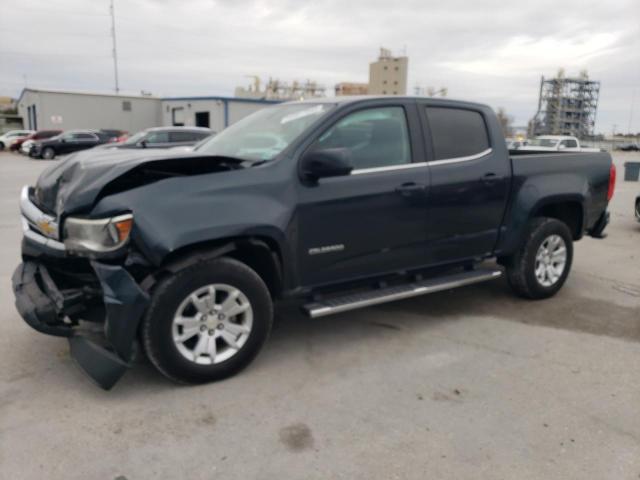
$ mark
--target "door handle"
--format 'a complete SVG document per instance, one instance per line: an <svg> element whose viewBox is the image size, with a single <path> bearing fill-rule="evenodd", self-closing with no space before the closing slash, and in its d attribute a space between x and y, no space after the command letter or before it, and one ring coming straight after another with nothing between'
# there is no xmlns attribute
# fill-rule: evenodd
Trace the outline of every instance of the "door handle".
<svg viewBox="0 0 640 480"><path fill-rule="evenodd" d="M493 184L501 178L496 175L496 174L492 172L487 172L482 178L482 182L486 184L487 185L491 185Z"/></svg>
<svg viewBox="0 0 640 480"><path fill-rule="evenodd" d="M408 197L420 193L424 192L426 189L426 185L418 183L412 182L408 182L398 186L395 190L396 192L405 197Z"/></svg>

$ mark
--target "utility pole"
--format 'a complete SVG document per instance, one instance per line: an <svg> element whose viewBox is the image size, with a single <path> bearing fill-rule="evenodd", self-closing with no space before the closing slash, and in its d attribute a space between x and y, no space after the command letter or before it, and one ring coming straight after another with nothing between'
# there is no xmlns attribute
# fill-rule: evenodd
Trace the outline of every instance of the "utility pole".
<svg viewBox="0 0 640 480"><path fill-rule="evenodd" d="M112 52L114 64L115 88L116 95L119 92L118 69L117 55L116 40L115 19L114 0L110 0L111 29L112 43Z"/></svg>
<svg viewBox="0 0 640 480"><path fill-rule="evenodd" d="M633 117L634 106L636 98L636 88L634 87L632 95L632 100L631 100L629 116L628 123L627 134L631 134L632 123Z"/></svg>

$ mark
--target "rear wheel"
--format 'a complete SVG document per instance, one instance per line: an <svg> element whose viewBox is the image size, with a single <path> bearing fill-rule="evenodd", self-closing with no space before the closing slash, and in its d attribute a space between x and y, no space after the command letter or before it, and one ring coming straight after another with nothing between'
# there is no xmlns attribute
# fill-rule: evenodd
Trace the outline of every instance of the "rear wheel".
<svg viewBox="0 0 640 480"><path fill-rule="evenodd" d="M54 149L50 147L46 147L42 152L42 158L48 160L50 160L54 158L55 157L55 153Z"/></svg>
<svg viewBox="0 0 640 480"><path fill-rule="evenodd" d="M4 150L5 146L3 142L0 142L0 151Z"/></svg>
<svg viewBox="0 0 640 480"><path fill-rule="evenodd" d="M507 278L511 287L515 293L526 298L535 299L541 299L550 297L556 294L564 284L571 268L573 252L572 236L567 224L552 218L535 218L530 224L527 235L519 251L506 261Z"/></svg>
<svg viewBox="0 0 640 480"><path fill-rule="evenodd" d="M249 364L261 349L271 329L273 313L272 302L267 288L262 280L252 269L234 259L223 258L195 264L162 281L155 290L142 327L142 337L148 357L161 373L173 380L188 383L201 383L223 379L236 373Z"/></svg>

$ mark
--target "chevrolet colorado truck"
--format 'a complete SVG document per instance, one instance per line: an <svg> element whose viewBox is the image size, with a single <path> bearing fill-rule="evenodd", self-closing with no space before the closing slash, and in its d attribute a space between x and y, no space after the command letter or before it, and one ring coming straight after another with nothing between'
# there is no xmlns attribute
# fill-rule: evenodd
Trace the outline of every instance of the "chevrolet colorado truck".
<svg viewBox="0 0 640 480"><path fill-rule="evenodd" d="M509 155L496 115L485 105L440 99L392 97L354 97L277 104L250 115L188 153L149 150L81 152L45 170L34 186L23 187L20 200L23 226L22 261L12 278L18 312L31 327L46 334L68 337L73 358L102 388L110 389L131 364L140 346L161 373L178 382L199 383L223 379L249 365L266 341L272 325L274 303L284 299L298 299L304 313L313 318L494 279L504 273L516 294L535 300L553 296L567 279L573 258L572 243L586 234L601 238L609 219L607 208L615 183L615 171L608 153L550 153Z"/></svg>

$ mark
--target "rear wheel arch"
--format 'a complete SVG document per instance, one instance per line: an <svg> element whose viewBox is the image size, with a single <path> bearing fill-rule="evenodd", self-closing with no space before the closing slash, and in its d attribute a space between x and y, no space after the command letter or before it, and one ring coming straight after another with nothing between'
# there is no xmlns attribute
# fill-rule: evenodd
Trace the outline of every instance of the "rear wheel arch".
<svg viewBox="0 0 640 480"><path fill-rule="evenodd" d="M556 219L566 224L570 231L574 240L579 240L582 236L584 228L584 209L581 201L577 199L558 199L549 201L537 206L532 212L530 219L532 221L537 218L543 217Z"/></svg>
<svg viewBox="0 0 640 480"><path fill-rule="evenodd" d="M542 299L555 295L562 287L568 276L571 268L573 253L572 234L567 224L555 218L543 217L536 217L529 222L524 240L517 251L509 257L503 258L501 263L506 267L506 274L508 282L512 289L517 295L531 299ZM537 274L550 270L558 276L548 284L541 282ZM544 251L545 243L555 238L561 239L550 246L555 250ZM565 254L562 258L555 256Z"/></svg>

